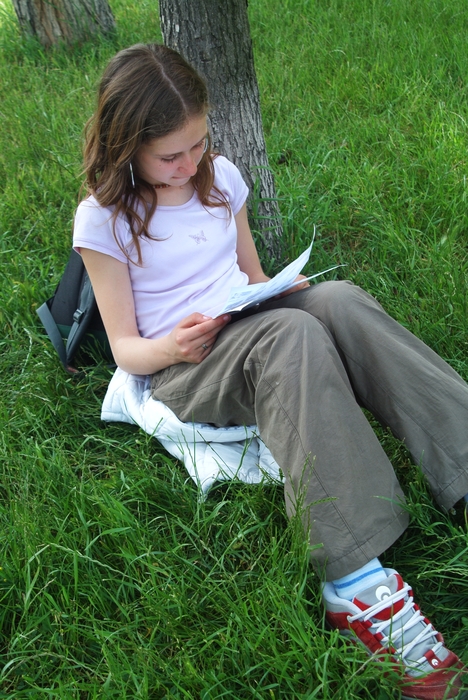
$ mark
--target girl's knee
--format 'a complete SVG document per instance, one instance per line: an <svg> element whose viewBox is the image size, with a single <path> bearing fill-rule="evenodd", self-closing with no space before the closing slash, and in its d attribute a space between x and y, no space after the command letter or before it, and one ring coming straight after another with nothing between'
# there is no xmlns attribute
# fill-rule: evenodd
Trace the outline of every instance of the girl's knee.
<svg viewBox="0 0 468 700"><path fill-rule="evenodd" d="M311 315L305 310L298 308L281 308L265 312L263 321L269 330L278 332L287 335L295 334L299 331L302 332L306 329L319 330L322 325L318 319Z"/></svg>
<svg viewBox="0 0 468 700"><path fill-rule="evenodd" d="M313 301L315 307L319 318L334 319L339 318L351 320L357 313L361 313L364 307L380 307L377 301L361 288L346 280L347 281L336 281L324 282L316 287L317 292L316 297Z"/></svg>
<svg viewBox="0 0 468 700"><path fill-rule="evenodd" d="M342 281L330 281L322 283L316 286L317 291L324 301L331 304L333 303L346 304L348 301L356 298L362 290L347 279Z"/></svg>
<svg viewBox="0 0 468 700"><path fill-rule="evenodd" d="M272 343L276 341L281 348L288 348L293 353L305 343L310 347L320 348L330 343L330 333L320 319L301 309L294 308L278 309L267 312L262 320L262 334L265 341Z"/></svg>

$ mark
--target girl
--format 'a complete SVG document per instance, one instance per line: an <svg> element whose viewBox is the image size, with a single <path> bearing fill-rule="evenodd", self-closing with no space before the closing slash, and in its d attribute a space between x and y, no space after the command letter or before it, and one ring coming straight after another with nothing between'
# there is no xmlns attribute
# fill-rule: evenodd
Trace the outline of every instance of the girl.
<svg viewBox="0 0 468 700"><path fill-rule="evenodd" d="M323 594L329 624L345 635L356 635L370 653L385 654L402 669L401 686L405 697L435 700L459 695L464 668L458 658L445 647L442 637L414 605L412 591L396 571L383 568L378 558L407 527L404 497L391 466L361 409L363 405L404 442L423 468L438 504L448 509L468 492L468 386L446 363L415 337L388 316L374 299L348 282L327 282L310 287L300 277L294 291L262 304L260 312L231 324L229 315L219 315L231 287L267 280L258 258L246 216L247 189L234 165L211 151L207 127L208 97L204 82L180 55L162 45L136 45L117 54L110 62L100 83L97 109L87 128L85 155L88 195L77 209L73 245L83 256L117 364L128 373L152 375L152 397L166 403L181 420L211 423L220 426L254 424L284 473L287 511L292 514L300 501L305 530L310 538L313 563L324 579Z"/></svg>

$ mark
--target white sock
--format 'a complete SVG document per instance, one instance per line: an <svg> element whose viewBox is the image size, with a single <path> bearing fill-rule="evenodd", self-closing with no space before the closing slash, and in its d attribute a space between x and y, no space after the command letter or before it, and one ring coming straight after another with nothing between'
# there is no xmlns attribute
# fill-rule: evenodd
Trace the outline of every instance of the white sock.
<svg viewBox="0 0 468 700"><path fill-rule="evenodd" d="M334 585L336 593L339 597L349 600L353 600L357 593L378 583L388 577L387 576L378 558L375 558L365 565L346 576L332 581Z"/></svg>

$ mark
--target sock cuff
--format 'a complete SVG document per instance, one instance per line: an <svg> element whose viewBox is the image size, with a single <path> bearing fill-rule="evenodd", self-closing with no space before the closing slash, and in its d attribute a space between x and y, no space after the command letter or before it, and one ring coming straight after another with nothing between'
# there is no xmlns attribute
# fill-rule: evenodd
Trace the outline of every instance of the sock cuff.
<svg viewBox="0 0 468 700"><path fill-rule="evenodd" d="M383 571L383 567L379 565L379 567L372 569L361 574L359 574L360 569L356 572L354 577L351 573L350 577L353 577L348 581L339 583L337 582L333 582L336 590L343 589L352 585L354 585L368 577L375 574L379 574ZM344 579L339 579L340 582Z"/></svg>
<svg viewBox="0 0 468 700"><path fill-rule="evenodd" d="M352 600L359 592L379 583L386 578L386 574L378 558L374 558L363 566L347 575L333 581L336 594L340 597L345 599Z"/></svg>

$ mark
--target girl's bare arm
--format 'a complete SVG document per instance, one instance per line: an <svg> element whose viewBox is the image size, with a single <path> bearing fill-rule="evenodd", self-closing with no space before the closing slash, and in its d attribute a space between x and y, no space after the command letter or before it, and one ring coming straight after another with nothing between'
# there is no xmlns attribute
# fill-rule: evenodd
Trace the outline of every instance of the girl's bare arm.
<svg viewBox="0 0 468 700"><path fill-rule="evenodd" d="M248 275L250 284L268 281L270 278L263 272L248 221L246 206L245 204L235 218L237 229L237 253L239 268ZM310 284L306 281L301 283L301 279L305 279L305 275L298 275L298 284L282 293L280 298L306 287Z"/></svg>
<svg viewBox="0 0 468 700"><path fill-rule="evenodd" d="M110 256L90 249L82 248L81 253L92 284L96 299L117 365L129 373L140 374L151 374L174 364L182 362L199 363L208 355L216 337L229 320L230 316L222 316L214 319L195 313L185 318L166 336L154 340L141 337L137 327L132 289L127 265Z"/></svg>

